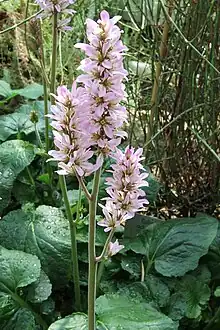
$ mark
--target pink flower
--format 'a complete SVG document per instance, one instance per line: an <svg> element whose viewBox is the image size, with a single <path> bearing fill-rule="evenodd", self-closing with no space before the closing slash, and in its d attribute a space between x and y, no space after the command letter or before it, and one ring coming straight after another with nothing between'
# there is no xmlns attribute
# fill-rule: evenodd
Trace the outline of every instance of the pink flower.
<svg viewBox="0 0 220 330"><path fill-rule="evenodd" d="M105 198L107 205L103 206L103 211L105 218L97 224L106 227L105 231L108 231L122 224L124 225L126 220L134 217L135 213L141 210L149 203L145 197L145 192L140 188L144 186L148 186L148 182L144 179L148 178L148 173L143 173L144 169L140 162L143 159L142 154L143 150L140 148L135 151L134 148L127 147L124 153L120 150L116 148L114 152L110 153L110 156L117 162L111 166L113 169L108 172L112 172L112 177L107 178L106 182L108 186L106 190L109 196Z"/></svg>
<svg viewBox="0 0 220 330"><path fill-rule="evenodd" d="M68 90L66 86L59 86L57 89L57 95L54 95L57 104L51 107L52 114L48 115L52 120L51 126L56 130L53 131L54 137L54 143L57 149L49 151L49 153L53 158L48 160L57 160L59 169L57 172L60 175L76 174L81 177L89 175L100 167L103 161L102 157L98 157L96 163L92 164L90 160L94 153L90 147L93 143L91 139L91 135L87 127L85 127L85 119L87 117L87 107L88 103L84 99L84 92L81 87L77 88L76 83L73 83L71 91ZM83 106L83 115L82 113L81 108Z"/></svg>
<svg viewBox="0 0 220 330"><path fill-rule="evenodd" d="M98 225L105 227L104 231L107 232L121 225L124 225L126 220L128 219L127 214L120 210L114 208L114 203L113 205L112 201L108 201L105 206L99 204L102 208L103 213L105 217L104 218L104 219L98 222Z"/></svg>
<svg viewBox="0 0 220 330"><path fill-rule="evenodd" d="M118 239L116 239L114 243L110 242L109 244L108 251L108 256L111 257L116 254L124 248L124 245L119 245Z"/></svg>
<svg viewBox="0 0 220 330"><path fill-rule="evenodd" d="M38 18L44 18L51 17L55 12L57 13L61 13L65 14L72 15L76 12L72 9L67 8L67 7L75 2L75 0L55 0L57 1L51 0L35 0L35 1L40 7L43 11L43 13L38 14ZM62 20L58 20L58 28L62 30L69 30L72 28L66 24L70 23L70 18L67 18Z"/></svg>
<svg viewBox="0 0 220 330"><path fill-rule="evenodd" d="M78 82L83 83L86 92L84 96L88 103L90 111L89 122L88 128L91 133L91 138L98 151L107 156L120 142L125 133L119 131L119 129L126 121L127 114L125 107L121 106L120 102L125 99L126 95L123 80L126 77L127 73L123 66L123 57L124 53L127 49L123 44L120 39L122 32L116 24L120 19L119 15L110 19L108 12L102 11L100 15L100 19L96 22L92 21L91 19L87 19L87 36L90 44L79 43L74 47L79 48L85 52L87 58L81 61L80 69L85 72L77 78Z"/></svg>

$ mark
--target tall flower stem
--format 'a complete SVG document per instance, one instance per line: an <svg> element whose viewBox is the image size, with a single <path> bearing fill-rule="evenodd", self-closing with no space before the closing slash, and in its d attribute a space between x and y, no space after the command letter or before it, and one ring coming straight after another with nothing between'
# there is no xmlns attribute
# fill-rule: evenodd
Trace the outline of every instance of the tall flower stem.
<svg viewBox="0 0 220 330"><path fill-rule="evenodd" d="M96 217L97 203L99 187L100 176L101 172L101 168L96 171L94 178L93 189L91 197L89 201L89 252L88 250L89 256L89 267L88 290L88 330L96 330L95 322L96 324L95 315L95 310L96 288L96 278L97 266L95 248L96 226Z"/></svg>
<svg viewBox="0 0 220 330"><path fill-rule="evenodd" d="M77 251L76 228L75 222L73 221L71 209L68 198L66 184L64 176L59 176L59 180L60 186L64 200L66 211L67 216L69 223L71 239L71 248L72 268L72 272L74 285L75 299L75 305L77 310L81 310L80 292L79 273L78 264ZM55 94L56 88L56 75L57 53L58 35L57 26L58 18L58 14L55 10L53 17L53 25L52 29L53 39L52 53L51 70L50 93ZM55 104L55 99L51 94L51 105Z"/></svg>
<svg viewBox="0 0 220 330"><path fill-rule="evenodd" d="M78 261L77 254L77 250L76 229L76 225L74 221L73 220L71 209L68 198L66 185L65 176L61 175L60 177L59 175L59 181L62 192L63 197L66 211L67 219L68 217L70 231L71 239L71 249L72 269L72 273L74 285L75 301L76 310L80 312L81 306L80 289L79 274Z"/></svg>

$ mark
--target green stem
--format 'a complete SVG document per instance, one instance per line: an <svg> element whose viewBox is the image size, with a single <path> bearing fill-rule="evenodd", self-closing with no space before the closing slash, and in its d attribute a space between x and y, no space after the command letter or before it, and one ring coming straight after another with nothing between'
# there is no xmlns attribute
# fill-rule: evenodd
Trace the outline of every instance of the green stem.
<svg viewBox="0 0 220 330"><path fill-rule="evenodd" d="M65 178L64 176L59 176L59 181L62 192L63 197L66 211L66 213L69 223L71 239L71 248L72 268L72 272L74 285L75 299L75 305L77 310L80 311L81 309L80 289L79 274L78 261L77 254L77 250L76 229L76 225L72 217L72 213L68 198L66 185Z"/></svg>
<svg viewBox="0 0 220 330"><path fill-rule="evenodd" d="M36 13L27 18L16 24L0 32L0 35L10 31L17 28L18 27L23 24L29 21L34 18L42 12L44 11L42 10L41 10Z"/></svg>
<svg viewBox="0 0 220 330"><path fill-rule="evenodd" d="M114 235L115 229L114 227L109 234L107 238L102 252L100 256L96 258L96 261L99 262L103 260L105 258L106 254L109 244L111 241Z"/></svg>
<svg viewBox="0 0 220 330"><path fill-rule="evenodd" d="M55 10L55 12L52 19L53 23L52 32L53 37L52 54L51 73L50 94L51 93L55 94L56 88L56 71L57 53L58 34L57 30L58 14ZM55 100L53 96L51 94L51 103L52 105L55 104Z"/></svg>
<svg viewBox="0 0 220 330"><path fill-rule="evenodd" d="M88 290L88 330L96 330L95 310L96 288L96 278L97 266L95 250L96 225L96 217L97 203L99 187L100 176L101 172L101 168L96 171L94 178L93 189L91 197L89 201L89 247L88 251L89 255L89 267Z"/></svg>
<svg viewBox="0 0 220 330"><path fill-rule="evenodd" d="M88 200L88 201L90 200L91 202L91 196L87 189L87 188L83 180L77 173L76 171L75 173L77 178L80 185L86 196Z"/></svg>
<svg viewBox="0 0 220 330"><path fill-rule="evenodd" d="M104 269L106 260L105 259L103 260L99 263L97 275L96 286L97 294L99 294L99 287L102 276Z"/></svg>
<svg viewBox="0 0 220 330"><path fill-rule="evenodd" d="M79 187L78 201L77 206L76 218L75 222L78 223L79 223L80 217L81 202L82 194L82 189L80 185Z"/></svg>
<svg viewBox="0 0 220 330"><path fill-rule="evenodd" d="M34 188L35 186L35 182L30 171L29 167L27 165L26 169L28 176L30 180L30 182L33 186Z"/></svg>
<svg viewBox="0 0 220 330"><path fill-rule="evenodd" d="M29 310L32 312L38 324L39 323L41 325L44 330L48 329L48 325L47 324L39 314L35 312L31 306L19 296L18 295L11 292L12 298L19 303L20 306Z"/></svg>

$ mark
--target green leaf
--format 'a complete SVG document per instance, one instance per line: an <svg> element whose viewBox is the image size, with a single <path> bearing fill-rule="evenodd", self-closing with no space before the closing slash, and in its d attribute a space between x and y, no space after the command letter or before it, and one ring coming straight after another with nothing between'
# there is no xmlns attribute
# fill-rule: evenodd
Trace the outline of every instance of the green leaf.
<svg viewBox="0 0 220 330"><path fill-rule="evenodd" d="M201 215L196 218L186 218L171 220L164 222L156 223L148 226L146 230L132 239L127 238L123 243L125 247L133 250L134 252L146 255L149 265L154 264L156 271L165 276L182 276L187 272L196 268L200 257L206 254L211 243L216 236L218 223L216 219L208 216L209 215Z"/></svg>
<svg viewBox="0 0 220 330"><path fill-rule="evenodd" d="M32 83L34 84L31 84L22 89L18 89L13 91L15 92L21 96L22 96L28 99L36 99L43 95L44 91L43 90L43 86L36 83Z"/></svg>
<svg viewBox="0 0 220 330"><path fill-rule="evenodd" d="M177 286L175 290L179 293L178 294L183 296L186 303L186 309L185 316L191 319L193 319L198 318L201 314L202 307L208 303L211 294L209 286L207 284L200 281L195 277L191 275L185 275L181 280Z"/></svg>
<svg viewBox="0 0 220 330"><path fill-rule="evenodd" d="M219 286L215 289L214 293L215 297L220 297L220 286Z"/></svg>
<svg viewBox="0 0 220 330"><path fill-rule="evenodd" d="M80 313L75 313L71 315L70 315L51 324L48 330L88 330L88 318L86 314ZM97 320L96 330L108 330L105 326L105 325L98 321Z"/></svg>
<svg viewBox="0 0 220 330"><path fill-rule="evenodd" d="M0 198L1 196L0 205L0 213L8 205L14 181L19 173L34 160L35 156L35 146L27 142L19 140L13 140L4 142L0 146Z"/></svg>
<svg viewBox="0 0 220 330"><path fill-rule="evenodd" d="M7 140L11 135L16 135L19 133L25 133L26 135L31 133L35 131L35 129L34 125L31 121L30 118L30 114L33 109L37 114L39 118L39 122L37 123L37 127L40 131L44 129L44 103L41 101L36 101L31 104L27 104L23 105L19 108L13 113L12 114L4 115L0 117L0 140L3 141Z"/></svg>
<svg viewBox="0 0 220 330"><path fill-rule="evenodd" d="M22 114L18 112L14 112L14 113L8 115L4 115L0 117L0 140L3 141L7 140L9 136L24 132L26 134L28 134L34 131L34 124L30 121L28 116L24 114Z"/></svg>
<svg viewBox="0 0 220 330"><path fill-rule="evenodd" d="M36 211L26 210L28 211L19 210L13 211L7 214L0 222L0 240L3 246L12 249L16 249L37 255L41 261L42 267L52 282L54 282L58 285L65 285L65 282L68 281L70 272L71 248L69 228L68 222L60 209L49 206L42 205L37 208Z"/></svg>
<svg viewBox="0 0 220 330"><path fill-rule="evenodd" d="M141 262L142 256L135 254L137 255L128 255L122 256L121 265L122 269L126 270L128 272L134 277L137 279L140 279L141 273Z"/></svg>
<svg viewBox="0 0 220 330"><path fill-rule="evenodd" d="M15 292L18 288L22 288L34 282L39 278L40 274L40 269L41 267L39 259L35 256L25 253L21 251L12 250L8 250L0 246L0 265L1 269L0 276L0 291L6 293Z"/></svg>
<svg viewBox="0 0 220 330"><path fill-rule="evenodd" d="M109 295L100 296L96 301L96 311L99 320L103 322L109 330L139 330L143 329L154 330L173 330L177 329L175 323L169 318L165 315L159 312L147 304L131 298L125 295L113 294L107 294Z"/></svg>
<svg viewBox="0 0 220 330"><path fill-rule="evenodd" d="M4 80L0 80L0 95L6 98L11 96L13 93L12 88L11 90L10 84L9 84L5 81Z"/></svg>
<svg viewBox="0 0 220 330"><path fill-rule="evenodd" d="M178 293L174 293L170 298L170 303L168 311L168 316L175 321L179 321L180 320L186 315L187 303L183 295L182 294L177 292Z"/></svg>
<svg viewBox="0 0 220 330"><path fill-rule="evenodd" d="M170 296L170 292L166 284L164 283L158 278L150 274L149 274L145 280L144 282L136 282L126 286L119 290L119 293L122 294L122 293L133 298L136 297L143 302L148 303L150 303L153 307L158 308L164 307L168 304Z"/></svg>
<svg viewBox="0 0 220 330"><path fill-rule="evenodd" d="M140 234L144 232L143 231L147 229L147 227L151 225L156 223L156 222L160 223L163 222L159 219L154 217L137 214L133 217L133 218L126 222L124 234L124 236L127 240L127 238L131 239L136 237Z"/></svg>
<svg viewBox="0 0 220 330"><path fill-rule="evenodd" d="M48 277L45 273L46 272L41 271L40 276L37 281L31 284L28 289L28 293L27 298L30 302L35 303L39 303L45 301L51 295L52 291L52 286Z"/></svg>
<svg viewBox="0 0 220 330"><path fill-rule="evenodd" d="M88 319L86 314L81 313L77 313L68 316L55 322L52 324L50 326L48 330L87 330L88 328Z"/></svg>
<svg viewBox="0 0 220 330"><path fill-rule="evenodd" d="M24 308L20 308L13 316L10 320L6 321L2 324L2 329L7 330L37 330L34 317L32 313L28 310Z"/></svg>

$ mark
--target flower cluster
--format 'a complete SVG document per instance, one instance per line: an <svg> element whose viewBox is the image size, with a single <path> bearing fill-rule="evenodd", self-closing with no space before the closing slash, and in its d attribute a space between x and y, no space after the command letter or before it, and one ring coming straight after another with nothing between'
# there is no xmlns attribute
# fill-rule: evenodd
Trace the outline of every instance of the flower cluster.
<svg viewBox="0 0 220 330"><path fill-rule="evenodd" d="M47 153L53 157L52 160L57 160L60 170L56 171L61 175L75 174L81 177L85 175L89 175L98 168L101 164L97 161L96 165L90 164L89 159L93 156L93 152L90 148L90 142L89 137L86 132L82 129L83 123L82 125L83 120L82 116L81 109L84 105L83 100L83 93L84 91L82 87L77 88L75 81L70 92L65 85L57 88L57 95L53 95L56 100L56 104L51 107L52 114L48 115L52 120L51 126L54 128L53 135L54 133L54 143L57 149L58 150L52 150ZM86 117L86 111L82 114Z"/></svg>
<svg viewBox="0 0 220 330"><path fill-rule="evenodd" d="M118 130L126 120L126 108L119 103L126 97L124 85L121 81L126 77L127 73L123 66L123 56L126 48L120 39L122 31L115 25L121 17L117 16L110 18L106 11L101 11L100 18L97 22L87 18L87 36L90 44L79 43L74 46L81 49L87 54L87 58L81 61L80 69L86 72L77 78L78 82L83 83L86 93L86 97L90 111L90 114L84 124L90 132L93 143L102 154L107 155L119 145L122 137L126 136L125 132Z"/></svg>
<svg viewBox="0 0 220 330"><path fill-rule="evenodd" d="M35 0L35 1L40 7L43 11L42 13L38 15L38 18L46 18L51 16L55 13L60 13L72 15L76 12L72 9L71 9L67 7L75 2L75 0ZM71 18L64 18L66 19L59 20L58 23L58 29L65 30L69 30L72 28L66 24L70 23Z"/></svg>
<svg viewBox="0 0 220 330"><path fill-rule="evenodd" d="M142 209L148 202L145 196L145 192L140 188L144 186L148 186L148 182L144 179L148 178L148 173L143 172L145 168L139 163L143 159L142 155L143 149L139 148L135 152L134 148L127 147L124 153L118 149L110 155L117 162L112 165L112 177L107 178L106 180L108 187L106 190L109 196L106 199L106 205L102 207L105 218L97 224L105 227L105 231L109 231L114 228L120 225L124 225L126 220L132 218L136 212Z"/></svg>

